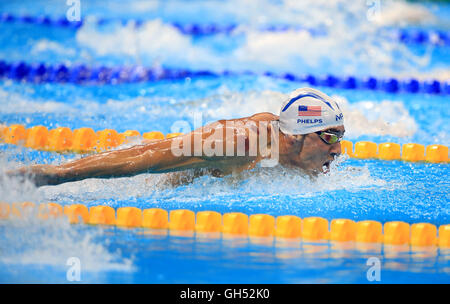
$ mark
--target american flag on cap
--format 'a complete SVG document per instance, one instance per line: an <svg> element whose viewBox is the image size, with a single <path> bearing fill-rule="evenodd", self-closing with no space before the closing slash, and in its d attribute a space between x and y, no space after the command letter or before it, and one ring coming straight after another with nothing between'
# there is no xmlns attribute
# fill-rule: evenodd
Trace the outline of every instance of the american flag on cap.
<svg viewBox="0 0 450 304"><path fill-rule="evenodd" d="M320 116L322 115L321 106L310 106L300 105L298 108L298 116Z"/></svg>

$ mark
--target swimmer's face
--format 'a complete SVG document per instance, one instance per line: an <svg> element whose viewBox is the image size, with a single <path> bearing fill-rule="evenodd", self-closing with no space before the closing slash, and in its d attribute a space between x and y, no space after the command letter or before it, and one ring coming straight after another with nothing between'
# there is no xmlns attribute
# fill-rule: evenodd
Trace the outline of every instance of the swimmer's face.
<svg viewBox="0 0 450 304"><path fill-rule="evenodd" d="M317 133L305 134L302 150L297 154L292 156L291 163L311 173L327 172L331 163L335 157L341 154L341 146L340 142L329 144L322 140ZM323 131L333 133L342 136L345 131L345 127L341 126L322 130Z"/></svg>

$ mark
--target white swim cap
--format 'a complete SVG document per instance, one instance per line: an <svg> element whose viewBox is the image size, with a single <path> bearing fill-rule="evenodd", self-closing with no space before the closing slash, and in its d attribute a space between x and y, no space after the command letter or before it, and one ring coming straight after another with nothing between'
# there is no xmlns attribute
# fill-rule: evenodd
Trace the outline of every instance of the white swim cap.
<svg viewBox="0 0 450 304"><path fill-rule="evenodd" d="M292 135L303 134L307 134L338 126L342 126L344 123L343 115L337 103L328 96L320 91L309 88L300 88L289 94L289 98L284 102L280 112L279 120L280 122L280 129L283 133Z"/></svg>

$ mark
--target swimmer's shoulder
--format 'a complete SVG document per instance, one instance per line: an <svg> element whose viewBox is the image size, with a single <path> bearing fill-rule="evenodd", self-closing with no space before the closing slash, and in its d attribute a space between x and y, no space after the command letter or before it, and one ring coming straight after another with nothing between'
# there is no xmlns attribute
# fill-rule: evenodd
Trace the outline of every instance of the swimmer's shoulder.
<svg viewBox="0 0 450 304"><path fill-rule="evenodd" d="M251 120L256 121L274 121L279 119L279 116L276 115L269 112L260 112L262 113L257 113L249 117Z"/></svg>
<svg viewBox="0 0 450 304"><path fill-rule="evenodd" d="M273 114L269 112L260 112L262 113L257 113L251 116L233 119L228 120L224 119L220 120L212 124L220 124L224 125L227 121L240 121L245 122L249 120L256 121L254 122L265 121L274 121L279 119L279 116Z"/></svg>

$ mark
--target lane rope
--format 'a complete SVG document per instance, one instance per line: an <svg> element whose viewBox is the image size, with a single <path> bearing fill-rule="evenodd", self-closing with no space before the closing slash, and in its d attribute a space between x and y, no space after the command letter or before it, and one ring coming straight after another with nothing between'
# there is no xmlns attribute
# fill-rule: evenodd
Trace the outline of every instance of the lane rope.
<svg viewBox="0 0 450 304"><path fill-rule="evenodd" d="M430 30L401 28L399 29L388 29L387 39L394 39L403 43L412 44L430 44L438 46L446 46L450 45L450 33L440 30ZM82 18L79 21L68 21L66 16L57 17L45 16L17 15L9 13L4 13L0 15L0 23L12 23L33 24L45 26L51 26L74 29L78 29L88 21ZM234 31L243 26L238 24L221 25L212 23L208 24L187 23L183 24L176 22L169 23L176 28L183 34L187 35L200 36L224 34L229 35ZM328 33L323 30L304 27L299 25L284 25L270 25L258 28L259 31L266 32L306 31L315 36L324 36ZM133 22L137 28L151 20L134 19L106 18L98 18L93 22L98 26L114 23L119 23L123 25Z"/></svg>
<svg viewBox="0 0 450 304"><path fill-rule="evenodd" d="M7 62L0 59L0 79L9 79L14 81L38 84L47 83L71 83L81 85L113 85L131 83L136 83L165 80L179 80L198 77L226 77L249 76L262 76L294 82L301 82L311 85L353 90L358 89L383 91L389 93L401 93L450 94L450 79L443 81L432 79L421 81L414 78L405 79L389 78L378 78L370 76L361 78L356 76L337 76L329 74L324 76L318 76L310 74L304 75L297 75L290 73L276 73L268 71L263 73L258 73L250 71L236 72L227 70L220 72L205 70L191 70L159 67L129 66L120 66L110 67L102 65L98 66L88 66L84 64L77 64L69 65L63 64L27 63L23 61L15 62Z"/></svg>
<svg viewBox="0 0 450 304"><path fill-rule="evenodd" d="M158 131L146 132L141 135L137 130L130 130L120 133L115 130L111 129L100 130L96 132L91 128L80 128L73 131L66 127L59 127L55 129L49 130L44 126L34 126L27 129L24 125L16 124L8 126L0 126L0 141L8 144L21 145L33 149L63 153L67 152L72 153L93 153L107 151L115 148L123 144L138 140L143 143L154 140L160 140L182 135L182 133L170 133L165 135ZM365 159L394 160L400 160L414 162L447 163L449 162L447 146L435 144L426 146L414 143L409 143L401 145L396 143L382 143L378 144L370 141L362 141L353 143L344 139L341 143L342 152L352 158Z"/></svg>
<svg viewBox="0 0 450 304"><path fill-rule="evenodd" d="M350 219L333 219L330 223L327 219L320 217L313 217L301 218L293 215L275 216L267 214L255 214L249 215L239 212L234 212L222 214L214 211L200 211L196 212L185 209L167 210L159 208L142 209L134 207L123 207L115 209L105 205L94 206L89 208L82 204L62 205L55 203L42 203L38 206L32 202L17 202L11 204L0 201L0 220L12 220L35 216L42 220L66 216L71 224L114 225L118 227L130 228L166 229L172 232L220 233L224 236L265 237L275 237L279 239L292 239L306 241L352 242L369 244L400 245L412 246L410 248L437 246L443 249L450 249L450 224L441 225L438 229L435 225L428 223L416 223L411 225L401 221L392 221L384 223L372 220L354 221Z"/></svg>

